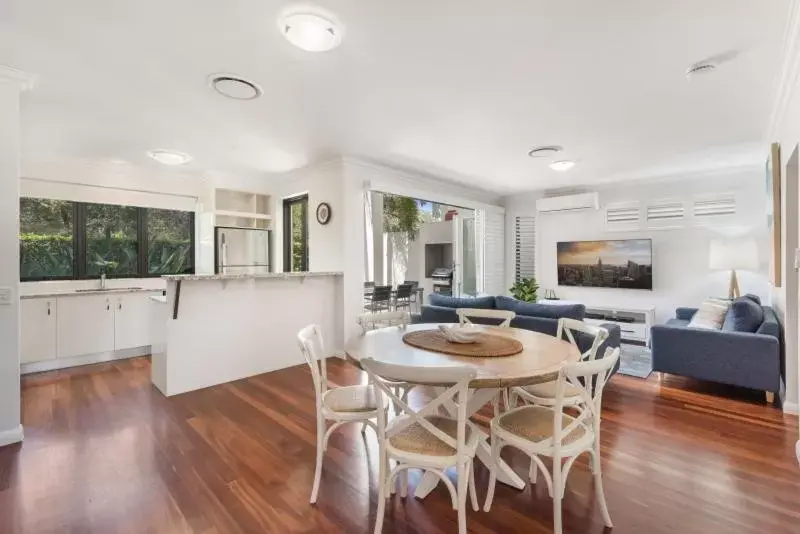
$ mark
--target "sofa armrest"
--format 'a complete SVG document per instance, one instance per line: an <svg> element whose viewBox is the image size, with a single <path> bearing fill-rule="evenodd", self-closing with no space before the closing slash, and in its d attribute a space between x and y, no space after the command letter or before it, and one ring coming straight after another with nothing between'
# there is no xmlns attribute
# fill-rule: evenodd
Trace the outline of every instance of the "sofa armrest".
<svg viewBox="0 0 800 534"><path fill-rule="evenodd" d="M698 308L682 307L676 308L676 317L677 319L689 321L694 315L698 310Z"/></svg>
<svg viewBox="0 0 800 534"><path fill-rule="evenodd" d="M651 339L653 371L663 372L767 391L778 392L780 388L780 353L779 340L773 336L750 333L697 329L679 326L657 325L651 328Z"/></svg>

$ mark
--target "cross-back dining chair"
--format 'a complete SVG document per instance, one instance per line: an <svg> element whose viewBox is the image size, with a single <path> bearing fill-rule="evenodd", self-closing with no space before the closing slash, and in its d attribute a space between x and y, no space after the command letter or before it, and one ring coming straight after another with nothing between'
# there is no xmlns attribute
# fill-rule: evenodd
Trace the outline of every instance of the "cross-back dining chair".
<svg viewBox="0 0 800 534"><path fill-rule="evenodd" d="M466 534L466 499L469 492L474 510L479 510L475 488L473 462L478 445L486 438L468 424L467 406L470 382L477 376L473 369L457 367L430 367L424 368L392 364L364 358L360 363L374 386L379 402L385 396L402 407L402 414L388 421L385 412L378 413L377 424L380 450L378 507L374 532L378 534L382 531L386 502L392 492L391 487L400 474L401 497L406 498L408 489L407 470L421 469L438 477L450 491L452 508L458 511L458 534ZM443 392L420 408L413 408L393 392L393 384L398 381L418 385L437 385L448 384ZM453 403L458 407L456 419L440 415L440 408ZM457 470L457 483L455 487L444 471L453 467ZM395 467L389 471L389 460L396 461Z"/></svg>
<svg viewBox="0 0 800 534"><path fill-rule="evenodd" d="M366 313L358 317L357 321L362 329L362 333L381 328L396 326L402 329L406 328L410 322L410 313L403 311L388 311L390 312ZM394 392L405 402L407 402L409 392L413 389L414 385L401 382L396 382L394 385ZM400 408L396 404L392 403L393 409L396 414L400 413Z"/></svg>
<svg viewBox="0 0 800 534"><path fill-rule="evenodd" d="M308 325L297 334L300 350L310 368L315 392L317 425L316 432L316 463L314 479L310 500L312 504L316 502L320 483L324 451L327 449L328 440L334 431L345 424L354 423L362 423L362 434L368 425L377 431L375 421L380 413L384 413L386 409L377 409L386 406L375 394L374 387L367 385L362 385L339 387L331 387L328 382L323 340L319 327L315 325ZM329 428L328 421L334 422Z"/></svg>
<svg viewBox="0 0 800 534"><path fill-rule="evenodd" d="M495 319L501 322L495 326L503 327L505 328L510 327L511 321L516 317L516 313L512 311L490 309L468 308L458 308L456 311L461 325L468 324L473 324L471 319L475 318L490 319Z"/></svg>
<svg viewBox="0 0 800 534"><path fill-rule="evenodd" d="M596 499L606 526L613 527L602 486L600 445L600 434L602 395L605 386L619 357L620 349L616 347L602 359L570 363L561 368L556 383L556 395L553 407L529 405L513 409L493 419L491 423L491 446L493 459L486 502L484 508L487 512L491 509L496 482L496 464L504 447L511 446L527 454L531 459L530 481L535 484L539 470L543 473L550 495L553 499L554 534L562 534L562 501L564 497L566 481L577 457L585 452L591 455L590 468L594 476ZM577 407L578 415L574 416L564 413L566 394L568 385L580 394L581 402ZM552 475L548 470L541 457L552 457Z"/></svg>
<svg viewBox="0 0 800 534"><path fill-rule="evenodd" d="M592 338L592 343L588 350L581 354L581 361L591 361L596 359L599 348L610 335L607 329L570 318L561 318L558 322L557 335L558 339L564 339L574 346L578 347L576 336L583 334ZM556 382L552 381L530 386L513 388L510 401L514 407L517 403L517 399L521 398L524 402L548 406L552 406L555 402ZM565 396L565 404L569 406L578 404L582 402L580 392L567 384Z"/></svg>

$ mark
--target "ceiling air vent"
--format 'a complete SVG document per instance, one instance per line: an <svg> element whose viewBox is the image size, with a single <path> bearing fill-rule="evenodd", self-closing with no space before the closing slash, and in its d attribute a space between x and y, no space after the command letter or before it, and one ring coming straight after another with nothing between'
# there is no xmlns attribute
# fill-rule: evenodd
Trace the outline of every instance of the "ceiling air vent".
<svg viewBox="0 0 800 534"><path fill-rule="evenodd" d="M549 157L554 155L563 150L563 147L554 145L549 146L540 146L532 148L528 153L529 156L533 158L540 158Z"/></svg>
<svg viewBox="0 0 800 534"><path fill-rule="evenodd" d="M258 84L240 77L230 74L214 74L209 77L209 85L218 93L228 98L239 100L254 100L261 96L263 92Z"/></svg>

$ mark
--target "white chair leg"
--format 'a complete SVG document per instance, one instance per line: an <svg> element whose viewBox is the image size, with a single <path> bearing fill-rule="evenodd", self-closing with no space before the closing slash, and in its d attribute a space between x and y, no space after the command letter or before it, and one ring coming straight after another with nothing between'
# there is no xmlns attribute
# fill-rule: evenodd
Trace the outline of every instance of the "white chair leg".
<svg viewBox="0 0 800 534"><path fill-rule="evenodd" d="M365 421L363 424L362 422L361 433L365 435L368 424Z"/></svg>
<svg viewBox="0 0 800 534"><path fill-rule="evenodd" d="M529 473L529 479L532 484L536 484L537 482L538 472L539 468L535 461L531 458L530 462Z"/></svg>
<svg viewBox="0 0 800 534"><path fill-rule="evenodd" d="M317 423L316 465L314 479L310 500L310 504L316 504L321 477L321 472L323 460L323 455L325 446L324 441L324 437L326 433L325 425L325 421L321 414L318 414Z"/></svg>
<svg viewBox="0 0 800 534"><path fill-rule="evenodd" d="M474 460L468 464L469 474L469 490L471 497L471 502L473 511L479 511L479 505L478 501L476 488L475 484L474 467Z"/></svg>
<svg viewBox="0 0 800 534"><path fill-rule="evenodd" d="M464 462L459 462L457 469L457 475L458 479L457 484L457 490L458 504L457 508L458 522L458 534L467 534L466 521L466 495L468 487L467 464Z"/></svg>
<svg viewBox="0 0 800 534"><path fill-rule="evenodd" d="M494 417L498 417L500 415L499 402L499 393L493 397L492 402Z"/></svg>
<svg viewBox="0 0 800 534"><path fill-rule="evenodd" d="M511 408L509 390L509 388L504 388L503 391L503 397L505 409L504 411L509 411Z"/></svg>
<svg viewBox="0 0 800 534"><path fill-rule="evenodd" d="M490 477L487 490L487 495L484 507L484 511L489 512L492 505L497 479L497 466L500 456L500 450L501 446L499 438L493 435L491 438L491 451L492 461L490 467Z"/></svg>
<svg viewBox="0 0 800 534"><path fill-rule="evenodd" d="M592 471L594 475L594 479L596 495L597 500L600 506L601 514L603 518L605 525L610 528L613 528L613 524L610 517L605 497L602 483L601 462L599 442L599 432L596 436L595 448L592 452Z"/></svg>
<svg viewBox="0 0 800 534"><path fill-rule="evenodd" d="M562 463L561 457L553 457L553 510L554 534L562 534L562 500L563 496Z"/></svg>
<svg viewBox="0 0 800 534"><path fill-rule="evenodd" d="M376 516L374 534L381 534L384 519L387 496L387 479L389 474L388 467L388 461L386 458L386 453L382 445L379 461L378 500L378 506Z"/></svg>
<svg viewBox="0 0 800 534"><path fill-rule="evenodd" d="M408 491L409 480L408 479L409 477L408 468L399 474L400 480L400 494L401 498L405 499L407 497Z"/></svg>

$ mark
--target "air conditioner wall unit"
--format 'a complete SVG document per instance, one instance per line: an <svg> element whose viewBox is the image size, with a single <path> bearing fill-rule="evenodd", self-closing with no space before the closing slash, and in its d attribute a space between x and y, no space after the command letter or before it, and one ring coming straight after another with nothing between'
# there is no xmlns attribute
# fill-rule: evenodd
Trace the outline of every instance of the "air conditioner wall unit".
<svg viewBox="0 0 800 534"><path fill-rule="evenodd" d="M549 197L538 199L536 203L538 213L553 213L574 211L592 209L596 210L599 209L599 194L595 192Z"/></svg>

